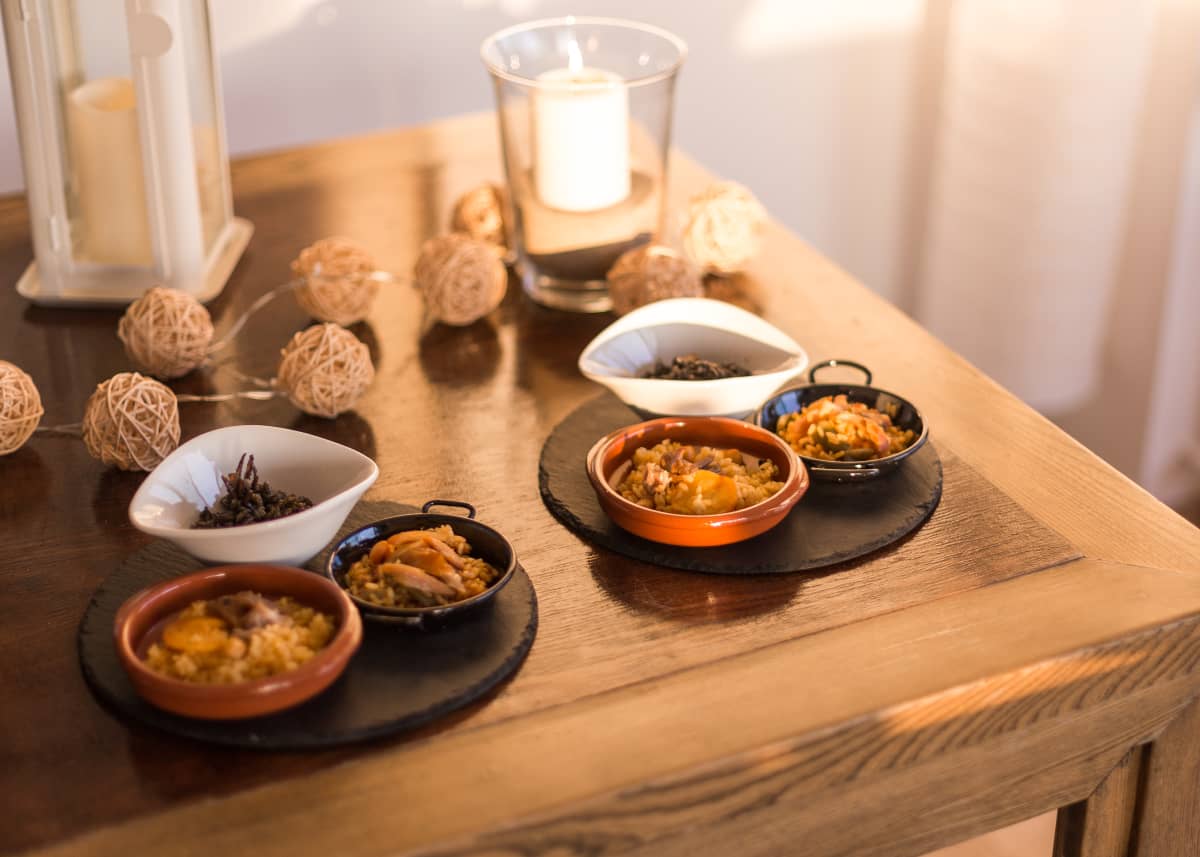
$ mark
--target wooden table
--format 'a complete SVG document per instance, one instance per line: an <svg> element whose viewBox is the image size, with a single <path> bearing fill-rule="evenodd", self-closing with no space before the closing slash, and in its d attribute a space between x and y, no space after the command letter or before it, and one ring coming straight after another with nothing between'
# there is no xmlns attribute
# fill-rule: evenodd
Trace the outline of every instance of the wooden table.
<svg viewBox="0 0 1200 857"><path fill-rule="evenodd" d="M576 372L577 351L612 318L565 315L534 306L514 288L499 312L472 328L423 330L420 300L407 286L389 289L358 333L369 340L380 371L358 411L331 422L302 416L283 401L182 406L184 438L222 424L260 422L294 427L339 440L375 456L383 472L368 497L416 503L437 495L468 498L515 543L541 597L541 631L524 669L489 699L416 734L339 751L269 754L206 748L123 722L96 703L79 675L74 636L90 595L122 558L148 541L128 524L125 509L142 476L102 468L75 439L40 436L0 463L4 558L0 563L0 850L100 854L247 854L913 855L1060 806L1060 855L1121 855L1135 841L1137 857L1200 854L1200 674L1200 534L782 228L771 226L764 255L724 293L759 310L809 348L812 357L851 356L876 367L878 383L920 403L945 466L945 494L933 518L912 537L873 557L813 574L728 579L662 569L591 548L552 519L537 495L538 450L555 423L596 390ZM500 172L490 117L474 118L244 160L234 165L236 207L258 230L225 293L211 306L219 329L259 294L288 277L288 263L305 244L333 233L358 237L389 270L409 271L421 241L442 229L457 193ZM26 368L42 389L49 425L76 421L94 384L128 367L115 334L117 313L31 309L10 288L31 256L24 201L0 201L0 356ZM242 371L270 375L280 346L307 318L284 300L237 341ZM706 172L679 156L672 175L678 201L708 181ZM220 372L180 380L180 392L236 390L239 382Z"/></svg>

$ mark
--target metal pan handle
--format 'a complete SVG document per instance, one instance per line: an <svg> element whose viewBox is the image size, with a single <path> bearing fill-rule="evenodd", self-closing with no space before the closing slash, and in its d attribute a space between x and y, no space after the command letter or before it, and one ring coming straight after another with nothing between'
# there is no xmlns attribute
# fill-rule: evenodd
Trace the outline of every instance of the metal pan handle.
<svg viewBox="0 0 1200 857"><path fill-rule="evenodd" d="M810 383L816 383L816 375L819 370L826 368L831 368L843 366L851 367L862 372L865 377L864 384L870 387L873 377L872 372L864 365L853 361L842 359L826 359L815 364L810 368L809 375L809 379Z"/></svg>
<svg viewBox="0 0 1200 857"><path fill-rule="evenodd" d="M864 480L878 476L881 472L878 468L844 469L831 468L814 465L806 465L810 474L827 475L839 481L847 482Z"/></svg>
<svg viewBox="0 0 1200 857"><path fill-rule="evenodd" d="M473 519L477 516L475 507L468 503L460 501L450 500L435 499L427 502L422 506L422 513L429 513L431 509L436 506L441 506L457 508L466 510L468 519Z"/></svg>

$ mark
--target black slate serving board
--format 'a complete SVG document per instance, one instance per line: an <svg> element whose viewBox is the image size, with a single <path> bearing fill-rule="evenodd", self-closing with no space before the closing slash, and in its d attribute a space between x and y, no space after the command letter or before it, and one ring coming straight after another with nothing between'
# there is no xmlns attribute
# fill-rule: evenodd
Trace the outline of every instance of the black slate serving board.
<svg viewBox="0 0 1200 857"><path fill-rule="evenodd" d="M697 572L743 574L778 573L813 570L859 558L897 541L920 526L937 508L942 488L942 463L932 443L927 443L894 472L859 483L828 483L814 480L807 493L779 525L758 537L732 545L704 548L683 548L646 540L618 528L601 509L586 473L586 455L595 442L615 429L642 421L637 415L613 395L606 393L579 406L552 431L542 450L539 468L539 487L546 506L568 528L597 545L643 562Z"/></svg>
<svg viewBox="0 0 1200 857"><path fill-rule="evenodd" d="M137 591L171 577L202 568L203 564L162 540L135 552L107 578L92 598L79 629L79 653L84 677L101 701L133 720L177 735L223 745L268 749L297 749L326 747L366 740L420 726L482 697L520 667L533 642L538 624L537 597L528 575L519 566L511 582L486 606L452 624L426 631L390 626L364 620L364 641L341 677L329 689L297 707L273 715L236 721L204 721L177 716L150 706L135 693L117 659L113 639L113 622L119 606ZM333 544L355 529L382 518L419 511L412 507L386 502L360 502L352 512ZM328 549L307 565L319 573L328 557Z"/></svg>

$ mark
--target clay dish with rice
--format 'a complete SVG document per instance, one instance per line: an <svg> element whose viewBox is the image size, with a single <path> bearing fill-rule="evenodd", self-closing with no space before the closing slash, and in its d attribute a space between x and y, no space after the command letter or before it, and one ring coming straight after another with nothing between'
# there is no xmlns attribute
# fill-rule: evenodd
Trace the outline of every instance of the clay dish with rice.
<svg viewBox="0 0 1200 857"><path fill-rule="evenodd" d="M810 481L804 466L780 437L740 420L713 417L667 417L620 428L599 440L586 455L587 473L601 507L617 526L651 541L687 547L703 547L730 544L752 538L779 524L806 492Z"/></svg>

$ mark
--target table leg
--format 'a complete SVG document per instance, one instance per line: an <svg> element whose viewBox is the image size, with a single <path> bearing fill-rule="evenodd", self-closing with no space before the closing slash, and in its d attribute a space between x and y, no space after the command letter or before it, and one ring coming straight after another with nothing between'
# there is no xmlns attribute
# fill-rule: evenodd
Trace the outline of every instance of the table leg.
<svg viewBox="0 0 1200 857"><path fill-rule="evenodd" d="M1134 853L1139 857L1183 857L1187 855L1200 855L1200 701L1192 701L1146 749L1145 770L1137 815L1133 828Z"/></svg>
<svg viewBox="0 0 1200 857"><path fill-rule="evenodd" d="M1085 801L1059 809L1053 857L1189 857L1200 854L1200 700L1186 706L1152 743L1133 748Z"/></svg>
<svg viewBox="0 0 1200 857"><path fill-rule="evenodd" d="M1131 827L1135 817L1139 777L1145 748L1139 746L1132 749L1106 777L1086 800L1059 809L1055 834L1054 857L1127 857Z"/></svg>

